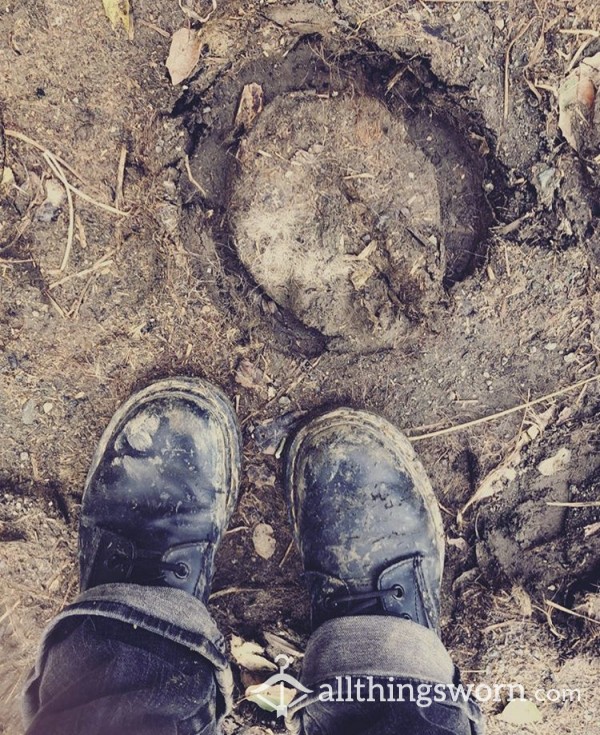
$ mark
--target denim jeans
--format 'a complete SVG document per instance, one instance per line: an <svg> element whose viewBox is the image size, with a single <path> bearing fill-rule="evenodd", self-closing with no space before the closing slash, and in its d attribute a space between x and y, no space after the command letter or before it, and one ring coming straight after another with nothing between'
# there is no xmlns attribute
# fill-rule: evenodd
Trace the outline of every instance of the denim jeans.
<svg viewBox="0 0 600 735"><path fill-rule="evenodd" d="M60 613L45 633L36 664L24 692L24 717L28 735L211 735L219 732L221 720L232 708L233 678L227 661L225 642L204 604L181 590L113 583L91 589ZM310 638L303 664L301 682L313 692L287 714L290 731L307 735L383 735L401 733L420 735L482 735L482 716L472 700L431 701L425 706L412 701L347 701L347 689L342 701L330 701L338 695L340 686L369 685L377 692L399 684L443 689L458 683L458 674L436 633L406 620L381 616L357 616L328 621Z"/></svg>

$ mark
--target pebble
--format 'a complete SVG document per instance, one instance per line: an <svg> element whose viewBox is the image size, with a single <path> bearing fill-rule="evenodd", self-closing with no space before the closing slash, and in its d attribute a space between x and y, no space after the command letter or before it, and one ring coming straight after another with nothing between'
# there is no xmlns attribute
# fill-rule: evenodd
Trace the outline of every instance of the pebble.
<svg viewBox="0 0 600 735"><path fill-rule="evenodd" d="M42 407L44 414L48 414L52 411L53 407L53 403L51 402L45 402Z"/></svg>
<svg viewBox="0 0 600 735"><path fill-rule="evenodd" d="M22 412L21 419L23 424L28 425L32 425L35 420L37 411L36 410L36 404L34 399L29 399L23 407Z"/></svg>
<svg viewBox="0 0 600 735"><path fill-rule="evenodd" d="M256 553L262 558L266 560L271 558L275 552L276 546L276 540L274 536L274 531L271 525L263 523L259 523L255 528L253 534L253 543Z"/></svg>
<svg viewBox="0 0 600 735"><path fill-rule="evenodd" d="M564 469L569 464L571 457L571 451L566 447L562 447L552 456L545 459L538 464L538 472L544 476L549 477Z"/></svg>

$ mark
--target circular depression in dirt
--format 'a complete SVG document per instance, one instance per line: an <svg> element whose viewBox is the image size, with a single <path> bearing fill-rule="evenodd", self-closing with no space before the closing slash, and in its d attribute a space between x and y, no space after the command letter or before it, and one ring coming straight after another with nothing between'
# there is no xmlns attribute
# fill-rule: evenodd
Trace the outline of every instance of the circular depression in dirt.
<svg viewBox="0 0 600 735"><path fill-rule="evenodd" d="M392 347L408 335L414 323L432 320L447 296L446 286L470 273L486 233L489 210L484 196L481 168L453 126L426 110L391 111L379 98L347 92L330 97L300 92L281 95L264 108L252 130L242 139L238 152L239 170L231 185L230 226L240 259L255 281L282 307L292 312L303 323L330 338L330 346L356 350Z"/></svg>

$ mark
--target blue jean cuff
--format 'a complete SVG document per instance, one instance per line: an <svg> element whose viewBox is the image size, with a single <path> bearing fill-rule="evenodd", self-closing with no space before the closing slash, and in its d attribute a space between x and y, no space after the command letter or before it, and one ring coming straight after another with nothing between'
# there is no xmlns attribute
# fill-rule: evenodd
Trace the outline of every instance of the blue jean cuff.
<svg viewBox="0 0 600 735"><path fill-rule="evenodd" d="M100 616L133 625L179 644L201 655L213 665L215 678L224 706L223 716L231 711L233 700L233 679L226 652L226 642L204 604L192 595L178 589L163 587L151 587L129 584L108 584L93 588L83 593L60 613L45 630L36 663L25 685L23 701L23 712L26 723L37 711L37 691L52 635L63 622L74 617Z"/></svg>

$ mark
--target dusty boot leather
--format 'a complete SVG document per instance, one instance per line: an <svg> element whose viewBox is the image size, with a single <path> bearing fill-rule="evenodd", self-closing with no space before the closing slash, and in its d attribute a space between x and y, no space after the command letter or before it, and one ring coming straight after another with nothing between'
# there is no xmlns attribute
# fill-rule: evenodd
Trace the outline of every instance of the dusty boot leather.
<svg viewBox="0 0 600 735"><path fill-rule="evenodd" d="M227 398L217 388L199 379L175 378L160 381L135 394L116 413L99 442L85 485L80 522L80 570L82 591L101 584L127 582L135 584L174 587L190 593L205 602L209 595L216 549L236 503L240 470L240 435L236 416Z"/></svg>
<svg viewBox="0 0 600 735"><path fill-rule="evenodd" d="M439 597L444 555L444 538L440 510L429 481L409 442L400 431L383 418L364 411L338 409L318 417L300 429L293 439L286 453L284 481L295 535L302 557L310 594L313 628L330 619L346 615L369 614L391 615L408 619L437 631L439 627Z"/></svg>

